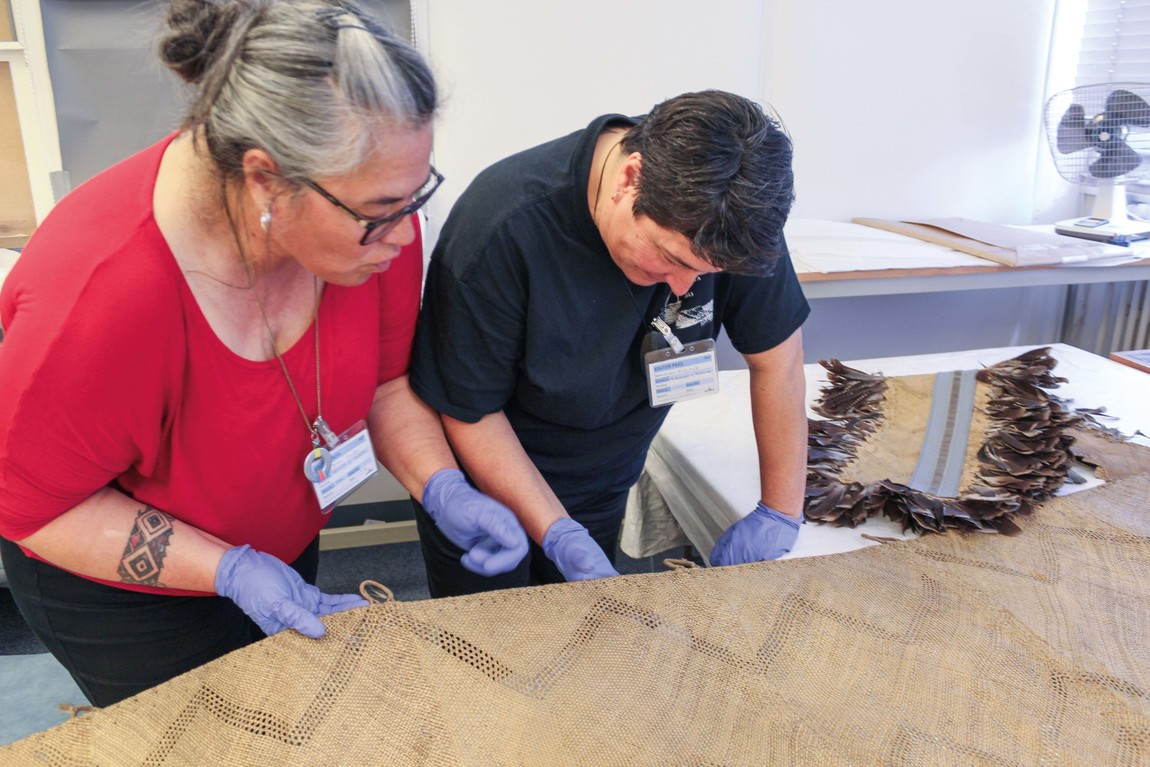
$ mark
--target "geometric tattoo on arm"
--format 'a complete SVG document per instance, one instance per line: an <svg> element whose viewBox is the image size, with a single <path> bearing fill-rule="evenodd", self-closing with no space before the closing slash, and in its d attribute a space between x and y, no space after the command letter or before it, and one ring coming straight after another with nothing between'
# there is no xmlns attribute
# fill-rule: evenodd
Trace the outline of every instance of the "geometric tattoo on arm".
<svg viewBox="0 0 1150 767"><path fill-rule="evenodd" d="M162 587L159 577L170 539L174 531L172 516L148 506L138 512L122 556L118 571L121 581L125 583Z"/></svg>

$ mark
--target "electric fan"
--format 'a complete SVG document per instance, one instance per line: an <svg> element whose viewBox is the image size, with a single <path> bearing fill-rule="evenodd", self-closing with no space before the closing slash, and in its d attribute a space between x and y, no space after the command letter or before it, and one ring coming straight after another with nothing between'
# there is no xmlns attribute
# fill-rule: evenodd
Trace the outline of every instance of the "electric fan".
<svg viewBox="0 0 1150 767"><path fill-rule="evenodd" d="M1118 244L1150 238L1150 223L1130 219L1127 210L1126 187L1128 183L1150 183L1150 84L1130 83L1109 83L1080 86L1054 94L1046 103L1045 117L1046 131L1055 166L1062 177L1075 184L1094 184L1098 187L1091 216L1058 222L1054 227L1057 233Z"/></svg>

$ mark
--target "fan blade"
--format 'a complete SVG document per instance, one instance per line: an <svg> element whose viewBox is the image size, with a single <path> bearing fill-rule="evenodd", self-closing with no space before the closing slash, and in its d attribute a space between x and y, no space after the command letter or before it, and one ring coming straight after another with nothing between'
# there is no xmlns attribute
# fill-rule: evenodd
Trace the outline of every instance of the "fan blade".
<svg viewBox="0 0 1150 767"><path fill-rule="evenodd" d="M1107 118L1128 126L1145 127L1150 127L1150 104L1137 95L1126 90L1118 89L1107 95L1105 111Z"/></svg>
<svg viewBox="0 0 1150 767"><path fill-rule="evenodd" d="M1093 145L1086 132L1086 124L1084 108L1078 104L1072 104L1059 122L1056 137L1056 146L1059 152L1066 154L1088 148Z"/></svg>
<svg viewBox="0 0 1150 767"><path fill-rule="evenodd" d="M1141 159L1137 152L1124 143L1114 140L1101 150L1101 155L1089 168L1091 175L1097 178L1114 178L1133 170L1140 165Z"/></svg>

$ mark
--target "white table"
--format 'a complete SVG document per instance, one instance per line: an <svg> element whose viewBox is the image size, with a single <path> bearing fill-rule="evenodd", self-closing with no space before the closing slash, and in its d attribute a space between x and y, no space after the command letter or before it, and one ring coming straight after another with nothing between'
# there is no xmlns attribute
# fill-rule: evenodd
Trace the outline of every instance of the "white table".
<svg viewBox="0 0 1150 767"><path fill-rule="evenodd" d="M652 444L642 479L632 494L620 545L629 556L647 556L688 542L706 559L722 531L754 508L760 494L756 450L752 433L747 370L721 371L719 394L675 405ZM1069 380L1052 392L1074 407L1105 407L1108 413L1120 418L1106 423L1131 436L1140 431L1150 435L1150 375L1062 343L1050 345L1058 364L1054 373ZM862 371L898 376L983 367L1015 356L1036 347L1021 346L913 356L842 361ZM794 550L784 558L819 555L856 549L876 543L861 536L907 537L896 523L884 518L872 518L855 529L810 523L804 524ZM816 401L826 381L825 370L819 364L805 365L808 406Z"/></svg>

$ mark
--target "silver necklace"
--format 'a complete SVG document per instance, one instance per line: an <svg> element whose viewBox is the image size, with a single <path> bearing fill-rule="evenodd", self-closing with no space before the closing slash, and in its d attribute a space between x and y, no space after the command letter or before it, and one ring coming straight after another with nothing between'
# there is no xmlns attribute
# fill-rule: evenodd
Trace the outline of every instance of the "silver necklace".
<svg viewBox="0 0 1150 767"><path fill-rule="evenodd" d="M280 366L310 436L312 448L305 460L304 467L305 473L312 482L322 481L330 470L332 461L329 448L334 448L338 443L338 437L325 421L322 414L322 396L320 354L320 338L319 293L318 278L313 275L314 298L314 345L315 349L317 417L314 421L309 421L306 411L278 347L264 308L257 291L254 292L258 309L272 346L272 350Z"/></svg>
<svg viewBox="0 0 1150 767"><path fill-rule="evenodd" d="M332 457L328 448L334 448L339 442L339 438L328 425L322 415L322 395L320 361L320 343L319 292L318 277L313 274L314 310L314 340L316 364L317 416L314 421L309 421L304 407L277 344L258 290L255 285L255 276L244 253L244 248L227 197L228 191L225 185L223 189L224 211L228 221L250 284L264 327L268 334L273 352L279 363L293 397L298 407L310 437L312 448L304 460L304 473L311 482L316 483L325 480L332 466ZM321 439L326 446L321 445Z"/></svg>

